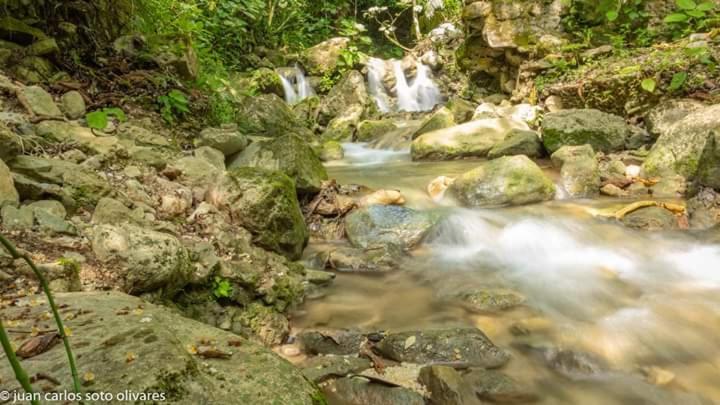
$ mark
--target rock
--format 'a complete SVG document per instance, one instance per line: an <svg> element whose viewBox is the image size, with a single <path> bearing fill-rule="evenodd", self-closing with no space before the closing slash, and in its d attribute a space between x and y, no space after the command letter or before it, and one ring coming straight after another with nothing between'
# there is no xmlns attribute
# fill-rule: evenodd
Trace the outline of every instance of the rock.
<svg viewBox="0 0 720 405"><path fill-rule="evenodd" d="M77 235L77 230L74 225L64 220L65 215L59 215L42 207L32 207L35 220L37 222L38 230L54 234ZM56 201L51 201L58 204L62 209L64 214L64 209L60 203Z"/></svg>
<svg viewBox="0 0 720 405"><path fill-rule="evenodd" d="M483 163L477 168L463 174L456 179L449 189L452 195L464 206L485 207L530 204L553 199L555 194L555 185L534 162L525 156L520 155L511 157L503 157Z"/></svg>
<svg viewBox="0 0 720 405"><path fill-rule="evenodd" d="M171 146L170 141L165 137L145 128L147 124L130 122L124 122L117 129L118 137L132 140L136 144L142 146L158 147L162 148Z"/></svg>
<svg viewBox="0 0 720 405"><path fill-rule="evenodd" d="M83 97L79 92L75 91L71 91L64 94L61 98L61 108L65 114L68 118L74 120L82 118L86 112L86 106L85 101Z"/></svg>
<svg viewBox="0 0 720 405"><path fill-rule="evenodd" d="M504 140L494 145L488 153L488 158L493 159L504 156L523 155L533 158L538 158L544 156L544 148L539 136L536 132L527 130L515 129L511 129L506 135Z"/></svg>
<svg viewBox="0 0 720 405"><path fill-rule="evenodd" d="M274 94L265 94L257 96L244 98L237 107L236 118L237 125L240 132L246 135L253 136L276 137L291 133L299 134L304 138L310 138L309 130L306 129L300 119L281 98Z"/></svg>
<svg viewBox="0 0 720 405"><path fill-rule="evenodd" d="M455 179L445 176L440 176L428 184L427 189L428 194L435 202L442 200L447 189L451 186Z"/></svg>
<svg viewBox="0 0 720 405"><path fill-rule="evenodd" d="M563 187L570 197L575 198L584 198L593 197L597 195L601 186L601 181L598 163L595 157L594 151L590 145L583 145L581 146L564 146L558 149L551 157L555 165L561 167L561 180Z"/></svg>
<svg viewBox="0 0 720 405"><path fill-rule="evenodd" d="M35 128L37 135L52 141L73 143L77 144L77 147L90 154L97 155L95 154L104 155L122 149L121 145L117 138L112 136L96 136L90 128L80 126L74 123L54 120L45 120L36 125Z"/></svg>
<svg viewBox="0 0 720 405"><path fill-rule="evenodd" d="M239 154L231 159L227 169L232 169L240 167L252 167L280 171L294 180L297 191L301 194L311 194L319 191L322 182L328 178L327 173L320 160L308 143L296 135L289 134L266 141L259 141L252 144Z"/></svg>
<svg viewBox="0 0 720 405"><path fill-rule="evenodd" d="M412 138L414 139L423 134L443 129L452 127L456 125L455 117L452 111L447 107L441 107L424 120L420 128L413 134Z"/></svg>
<svg viewBox="0 0 720 405"><path fill-rule="evenodd" d="M21 138L2 123L4 119L0 116L0 160L9 160L15 157L16 155L21 153L23 149L22 147L23 143Z"/></svg>
<svg viewBox="0 0 720 405"><path fill-rule="evenodd" d="M58 54L60 50L56 41L52 38L46 38L35 42L24 49L28 55L39 56L43 56L47 55Z"/></svg>
<svg viewBox="0 0 720 405"><path fill-rule="evenodd" d="M666 177L674 175L680 176L689 181L696 180L702 185L713 187L720 187L720 181L715 176L720 169L720 126L720 104L695 111L678 121L660 136L648 155L642 166L643 177Z"/></svg>
<svg viewBox="0 0 720 405"><path fill-rule="evenodd" d="M272 403L314 405L323 397L315 387L292 365L260 345L238 336L181 316L174 311L118 292L56 293L56 300L78 315L65 320L66 326L74 332L71 343L81 374L93 373L92 391L119 393L125 392L166 394L163 401L184 405L204 403ZM55 369L53 376L62 383L56 389L69 392L73 389L65 352L60 344L41 354L24 361L23 366L33 375ZM17 307L8 313L19 314L21 308L28 311L27 315L39 320L48 309L45 304L34 307ZM7 389L20 390L8 366L0 369L0 378L6 382ZM227 353L221 357L202 354L214 352Z"/></svg>
<svg viewBox="0 0 720 405"><path fill-rule="evenodd" d="M337 84L333 87L325 98L321 102L319 109L318 122L322 125L326 125L333 119L346 113L351 107L356 106L355 109L359 107L363 109L368 104L369 98L365 83L364 75L354 69L345 74Z"/></svg>
<svg viewBox="0 0 720 405"><path fill-rule="evenodd" d="M501 102L499 106L489 102L485 102L478 106L475 111L472 118L474 120L489 118L505 118L517 122L522 122L527 124L531 124L537 120L539 109L538 107L527 104L519 104L513 105L506 102Z"/></svg>
<svg viewBox="0 0 720 405"><path fill-rule="evenodd" d="M391 333L386 335L374 348L383 356L394 361L428 364L447 363L460 366L461 365L489 368L501 367L509 361L510 355L493 344L483 332L475 328L451 328L444 329Z"/></svg>
<svg viewBox="0 0 720 405"><path fill-rule="evenodd" d="M708 188L704 188L696 195L687 202L687 208L689 215L689 224L692 229L708 229L720 224L720 193Z"/></svg>
<svg viewBox="0 0 720 405"><path fill-rule="evenodd" d="M467 123L427 133L420 136L414 140L411 146L411 155L413 160L449 160L470 157L485 157L494 146L505 139L509 132L514 129L529 130L525 123L513 121L503 118L488 118L471 121Z"/></svg>
<svg viewBox="0 0 720 405"><path fill-rule="evenodd" d="M197 156L203 154L198 152L201 148L196 151L196 156L189 156L184 157L171 162L168 166L168 170L176 170L179 174L177 181L188 186L206 188L216 180L222 173L225 169L224 164L224 155L220 152L213 149L219 155L220 159L216 156L210 159Z"/></svg>
<svg viewBox="0 0 720 405"><path fill-rule="evenodd" d="M219 178L208 193L208 202L229 214L233 223L243 227L252 233L254 242L265 248L281 254L293 260L299 259L308 240L308 233L295 191L292 179L281 173L258 168L236 168Z"/></svg>
<svg viewBox="0 0 720 405"><path fill-rule="evenodd" d="M350 43L350 39L343 37L336 37L325 41L305 50L302 56L302 61L303 65L309 74L315 76L322 76L334 72L340 59L342 51L346 50Z"/></svg>
<svg viewBox="0 0 720 405"><path fill-rule="evenodd" d="M542 125L543 142L548 152L553 153L564 145L576 146L588 144L595 150L607 153L620 150L624 147L626 139L630 134L630 128L621 117L590 109L570 109L548 114L544 117Z"/></svg>
<svg viewBox="0 0 720 405"><path fill-rule="evenodd" d="M343 147L341 143L336 141L328 141L323 143L321 148L320 155L320 159L325 162L340 160L342 160L344 156L344 151Z"/></svg>
<svg viewBox="0 0 720 405"><path fill-rule="evenodd" d="M371 367L371 362L367 359L354 356L339 356L332 355L328 356L320 356L311 358L302 363L300 366L304 375L311 381L316 383L320 383L332 378L344 377L350 374L356 374Z"/></svg>
<svg viewBox="0 0 720 405"><path fill-rule="evenodd" d="M365 249L379 245L390 244L395 245L403 249L411 249L419 244L437 222L438 218L435 213L423 212L399 206L389 205L372 205L365 208L357 210L346 217L345 222L346 233L349 240L354 246Z"/></svg>
<svg viewBox="0 0 720 405"><path fill-rule="evenodd" d="M451 367L445 366L427 366L420 370L419 381L426 387L430 393L430 400L432 404L459 405L481 404L469 384L466 383L458 371Z"/></svg>
<svg viewBox="0 0 720 405"><path fill-rule="evenodd" d="M154 62L162 68L173 70L177 75L186 80L196 80L200 70L199 60L194 48L187 40L165 36L162 42L155 44L154 49L151 50L151 57Z"/></svg>
<svg viewBox="0 0 720 405"><path fill-rule="evenodd" d="M99 261L114 270L124 291L133 294L140 294L160 290L169 297L185 286L189 280L192 269L188 253L177 238L168 234L150 230L126 223L119 225L99 225L92 230L92 249Z"/></svg>
<svg viewBox="0 0 720 405"><path fill-rule="evenodd" d="M245 336L253 336L257 338L259 342L268 347L279 345L285 342L290 331L290 327L287 317L260 303L254 302L238 315L233 318L233 330L238 334L238 328L246 329L250 332L244 333L240 332L239 334Z"/></svg>
<svg viewBox="0 0 720 405"><path fill-rule="evenodd" d="M540 353L547 366L561 375L572 380L581 380L596 377L600 374L605 373L608 369L607 365L600 359L589 353L555 348L540 348Z"/></svg>
<svg viewBox="0 0 720 405"><path fill-rule="evenodd" d="M242 151L249 143L248 139L244 135L237 131L237 127L233 127L207 128L202 131L199 136L194 142L195 146L198 147L208 146L220 151L227 157Z"/></svg>
<svg viewBox="0 0 720 405"><path fill-rule="evenodd" d="M373 205L404 205L406 201L399 190L378 190L361 198L361 199L356 202L359 207L365 207Z"/></svg>
<svg viewBox="0 0 720 405"><path fill-rule="evenodd" d="M22 45L29 45L38 40L41 40L47 38L44 32L27 24L20 20L9 16L0 18L0 38L12 42Z"/></svg>
<svg viewBox="0 0 720 405"><path fill-rule="evenodd" d="M102 198L99 201L93 213L91 221L94 224L103 225L101 224L116 225L124 223L140 223L142 218L138 218L136 214L119 201L111 198Z"/></svg>
<svg viewBox="0 0 720 405"><path fill-rule="evenodd" d="M312 284L321 285L329 285L336 278L336 274L332 272L316 270L306 269L306 273L305 280Z"/></svg>
<svg viewBox="0 0 720 405"><path fill-rule="evenodd" d="M284 98L284 92L283 85L278 72L266 67L262 67L252 72L250 79L250 85L252 89L259 93L272 93ZM295 69L291 68L293 76L295 73Z"/></svg>
<svg viewBox="0 0 720 405"><path fill-rule="evenodd" d="M627 197L631 194L629 192L613 184L606 184L600 188L600 194L613 197Z"/></svg>
<svg viewBox="0 0 720 405"><path fill-rule="evenodd" d="M17 208L11 205L2 206L0 213L3 227L8 230L31 230L34 224L34 215L32 209L27 206Z"/></svg>
<svg viewBox="0 0 720 405"><path fill-rule="evenodd" d="M510 377L500 372L492 370L472 369L462 376L465 381L479 398L494 403L527 403L539 400L538 395L532 392Z"/></svg>
<svg viewBox="0 0 720 405"><path fill-rule="evenodd" d="M674 229L678 229L678 221L675 215L670 211L661 207L648 207L636 210L622 218L621 222L628 227L643 230L652 231L656 231Z"/></svg>
<svg viewBox="0 0 720 405"><path fill-rule="evenodd" d="M300 333L297 337L301 346L306 353L314 355L321 354L326 355L330 354L335 355L347 355L356 354L360 351L360 347L366 339L364 335L356 331L346 330L308 330Z"/></svg>
<svg viewBox="0 0 720 405"><path fill-rule="evenodd" d="M23 87L17 92L18 97L31 115L42 117L62 117L62 113L54 101L52 96L40 86L29 86L27 87Z"/></svg>
<svg viewBox="0 0 720 405"><path fill-rule="evenodd" d="M647 112L644 117L644 122L648 132L656 138L670 130L672 126L692 113L704 108L704 104L698 101L691 99L670 99L660 103Z"/></svg>
<svg viewBox="0 0 720 405"><path fill-rule="evenodd" d="M7 165L0 159L0 208L6 204L18 205L19 201L19 196L18 192L15 187L13 177L11 172Z"/></svg>
<svg viewBox="0 0 720 405"><path fill-rule="evenodd" d="M214 148L207 146L203 146L196 149L193 153L194 157L201 159L210 164L216 168L221 171L226 169L225 164L225 155L220 151Z"/></svg>
<svg viewBox="0 0 720 405"><path fill-rule="evenodd" d="M391 244L384 244L365 249L361 249L343 246L337 246L325 251L320 252L313 257L313 261L317 267L343 272L355 273L392 271L398 268L398 262L405 254L401 247Z"/></svg>
<svg viewBox="0 0 720 405"><path fill-rule="evenodd" d="M454 124L461 124L471 120L473 115L476 108L475 104L469 101L465 100L461 98L456 97L451 99L446 103L446 107L452 112L453 116Z"/></svg>
<svg viewBox="0 0 720 405"><path fill-rule="evenodd" d="M470 289L461 291L455 294L455 299L460 301L461 305L470 311L484 313L495 313L511 309L523 304L526 298L516 292L497 289Z"/></svg>
<svg viewBox="0 0 720 405"><path fill-rule="evenodd" d="M369 142L379 138L385 134L398 128L397 120L390 118L385 119L375 120L365 120L359 123L357 129L356 136L357 142Z"/></svg>
<svg viewBox="0 0 720 405"><path fill-rule="evenodd" d="M345 377L332 382L329 386L325 387L325 391L330 399L330 403L347 404L359 404L392 405L402 404L405 405L425 405L425 400L421 395L407 388L396 386L391 386L379 383L375 383L364 377Z"/></svg>
<svg viewBox="0 0 720 405"><path fill-rule="evenodd" d="M358 126L364 111L364 107L361 105L351 105L342 113L331 120L328 124L326 129L323 133L321 137L324 140L347 141L351 141L355 135L357 126Z"/></svg>

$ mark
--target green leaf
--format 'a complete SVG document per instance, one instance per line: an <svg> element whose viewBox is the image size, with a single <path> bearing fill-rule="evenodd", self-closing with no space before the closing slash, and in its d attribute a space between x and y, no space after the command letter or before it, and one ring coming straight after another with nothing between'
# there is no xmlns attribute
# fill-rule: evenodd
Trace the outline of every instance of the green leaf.
<svg viewBox="0 0 720 405"><path fill-rule="evenodd" d="M101 130L105 129L108 124L108 118L107 114L103 111L93 111L95 112L88 113L85 118L89 127L94 129Z"/></svg>
<svg viewBox="0 0 720 405"><path fill-rule="evenodd" d="M113 116L117 118L119 122L123 122L127 121L127 118L124 112L124 111L119 108L115 107L110 107L108 108L104 108L102 111L109 116Z"/></svg>
<svg viewBox="0 0 720 405"><path fill-rule="evenodd" d="M680 9L685 10L693 10L697 8L697 5L694 0L675 0L676 4Z"/></svg>
<svg viewBox="0 0 720 405"><path fill-rule="evenodd" d="M169 98L174 101L183 104L187 104L188 102L187 98L184 93L178 90L173 90L168 93Z"/></svg>
<svg viewBox="0 0 720 405"><path fill-rule="evenodd" d="M686 10L687 15L697 18L701 18L705 17L706 13L704 11L696 10L688 10L687 12Z"/></svg>
<svg viewBox="0 0 720 405"><path fill-rule="evenodd" d="M702 11L710 11L716 8L716 4L714 2L710 1L706 1L706 2L701 3L697 6L697 10Z"/></svg>
<svg viewBox="0 0 720 405"><path fill-rule="evenodd" d="M670 14L664 18L664 22L669 23L675 23L686 22L689 18L686 14L682 13L672 13L674 14Z"/></svg>
<svg viewBox="0 0 720 405"><path fill-rule="evenodd" d="M619 16L619 15L618 11L614 10L613 10L606 12L606 17L608 21L612 22L616 20Z"/></svg>
<svg viewBox="0 0 720 405"><path fill-rule="evenodd" d="M679 72L674 74L671 80L671 82L668 88L669 91L675 91L681 88L684 84L687 79L688 75L687 72Z"/></svg>
<svg viewBox="0 0 720 405"><path fill-rule="evenodd" d="M646 91L650 93L654 92L656 88L656 82L655 80L651 78L646 78L648 79L644 79L641 83L641 87Z"/></svg>

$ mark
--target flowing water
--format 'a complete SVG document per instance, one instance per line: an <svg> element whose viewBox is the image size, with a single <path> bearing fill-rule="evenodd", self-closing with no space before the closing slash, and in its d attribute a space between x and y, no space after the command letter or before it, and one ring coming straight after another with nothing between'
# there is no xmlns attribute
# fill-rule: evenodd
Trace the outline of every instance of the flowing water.
<svg viewBox="0 0 720 405"><path fill-rule="evenodd" d="M297 327L361 328L366 331L387 330L410 330L471 324L483 330L496 344L512 352L513 358L503 371L534 388L544 404L720 404L720 244L708 242L707 234L684 232L645 233L632 230L609 221L593 217L590 212L618 205L617 200L563 200L517 208L495 209L462 209L445 200L448 215L421 247L394 272L377 275L340 274L323 298L308 302L294 321ZM426 184L439 175L453 176L473 168L478 162L469 161L426 163L411 162L405 152L373 151L362 145L348 145L346 161L328 168L330 175L341 183L359 183L370 187L401 190L412 208L429 209L436 206L425 193ZM593 355L606 363L601 372L573 379L551 370L537 353L527 347L557 347ZM526 298L523 306L499 313L479 313L468 311L456 298L456 293L470 289L498 289L515 291ZM648 383L644 371L655 368L670 372L676 377L663 387ZM314 244L309 250L322 249L322 244ZM518 330L530 330L528 336Z"/></svg>
<svg viewBox="0 0 720 405"><path fill-rule="evenodd" d="M393 103L392 97L385 88L384 80L386 73L386 62L377 58L370 58L367 65L368 72L367 76L369 93L373 98L380 112L386 113L394 110L408 112L430 111L438 104L442 102L442 95L438 87L433 80L430 68L417 61L415 77L409 82L401 62L397 60L391 61L392 69L395 80L394 97L397 102Z"/></svg>
<svg viewBox="0 0 720 405"><path fill-rule="evenodd" d="M280 79L284 90L285 100L288 104L295 104L311 96L315 95L313 88L307 79L304 72L297 64L294 68L283 69L292 73L287 75L285 74L277 73Z"/></svg>

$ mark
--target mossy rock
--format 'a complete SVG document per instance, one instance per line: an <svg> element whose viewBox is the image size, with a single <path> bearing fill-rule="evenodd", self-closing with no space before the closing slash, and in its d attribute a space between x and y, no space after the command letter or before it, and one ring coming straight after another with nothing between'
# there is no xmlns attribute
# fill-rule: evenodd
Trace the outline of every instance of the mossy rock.
<svg viewBox="0 0 720 405"><path fill-rule="evenodd" d="M618 116L591 109L571 109L550 113L545 115L542 125L543 143L549 153L553 153L565 145L576 146L588 144L595 150L607 153L623 149L626 141L630 134L630 128L625 122L623 118Z"/></svg>
<svg viewBox="0 0 720 405"><path fill-rule="evenodd" d="M291 133L299 134L308 140L311 135L310 132L302 121L285 102L285 101L275 94L264 94L257 96L246 97L238 104L237 113L237 123L239 131L245 135L249 135L269 137L276 137Z"/></svg>
<svg viewBox="0 0 720 405"><path fill-rule="evenodd" d="M455 115L448 107L441 107L424 120L419 130L416 131L413 135L413 139L417 138L417 137L426 133L451 127L456 125Z"/></svg>

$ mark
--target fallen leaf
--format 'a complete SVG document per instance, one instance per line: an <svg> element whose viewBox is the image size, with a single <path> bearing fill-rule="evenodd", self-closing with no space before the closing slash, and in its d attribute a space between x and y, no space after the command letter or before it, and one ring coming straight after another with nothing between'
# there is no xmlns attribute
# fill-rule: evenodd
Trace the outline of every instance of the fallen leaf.
<svg viewBox="0 0 720 405"><path fill-rule="evenodd" d="M22 344L16 351L16 355L21 358L25 359L33 357L43 353L49 350L60 341L60 336L56 333L47 333L49 334L40 335L33 337Z"/></svg>
<svg viewBox="0 0 720 405"><path fill-rule="evenodd" d="M404 349L406 350L413 346L415 344L416 340L416 336L412 335L406 339L404 345Z"/></svg>

